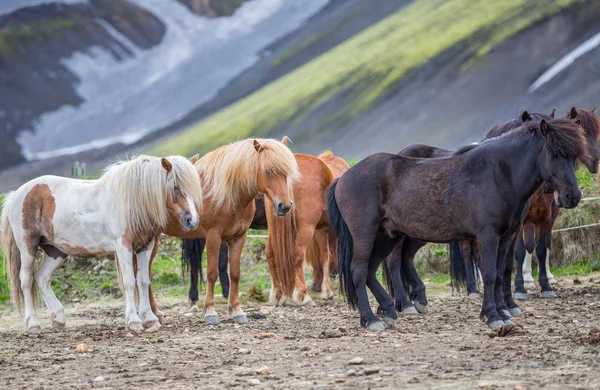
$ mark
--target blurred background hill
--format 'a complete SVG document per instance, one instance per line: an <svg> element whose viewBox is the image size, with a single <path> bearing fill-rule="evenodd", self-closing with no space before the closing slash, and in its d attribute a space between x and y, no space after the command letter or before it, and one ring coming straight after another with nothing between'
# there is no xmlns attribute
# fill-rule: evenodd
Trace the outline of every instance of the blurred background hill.
<svg viewBox="0 0 600 390"><path fill-rule="evenodd" d="M233 139L254 136L291 137L294 151L317 153L327 148L345 157L362 157L378 151L395 152L414 142L452 148L479 140L490 126L511 119L524 109L549 113L554 106L562 116L571 106L591 108L600 102L600 1L581 0L301 0L1 0L0 11L0 190L14 189L24 181L44 173L68 175L74 161L86 162L90 173L119 156L143 150L154 154L203 153Z"/></svg>

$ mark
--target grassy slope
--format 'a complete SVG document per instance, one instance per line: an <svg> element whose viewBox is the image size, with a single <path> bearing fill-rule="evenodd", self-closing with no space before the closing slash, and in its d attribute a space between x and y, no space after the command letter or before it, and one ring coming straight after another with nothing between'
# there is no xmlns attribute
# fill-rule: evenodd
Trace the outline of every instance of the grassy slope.
<svg viewBox="0 0 600 390"><path fill-rule="evenodd" d="M472 49L471 59L480 58L504 40L538 20L555 13L575 0L515 0L507 1L485 0L416 0L415 2L303 66L201 122L157 144L150 152L158 155L204 153L222 144L238 138L267 135L274 128L299 121L320 104L345 91L350 91L346 106L328 120L349 120L368 108L408 74L434 57L458 43L468 41Z"/></svg>

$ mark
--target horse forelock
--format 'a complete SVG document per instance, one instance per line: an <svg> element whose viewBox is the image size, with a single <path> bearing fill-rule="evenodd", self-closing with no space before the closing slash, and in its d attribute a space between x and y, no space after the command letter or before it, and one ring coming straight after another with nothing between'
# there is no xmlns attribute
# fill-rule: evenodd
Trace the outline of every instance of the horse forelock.
<svg viewBox="0 0 600 390"><path fill-rule="evenodd" d="M196 165L201 175L206 196L210 198L212 203L217 207L225 205L230 208L234 208L243 194L255 196L258 191L257 180L259 172L265 172L286 177L290 188L300 177L298 166L293 154L288 147L278 141L270 139L244 139L221 147L208 153L199 160ZM255 140L261 145L258 153L254 145Z"/></svg>
<svg viewBox="0 0 600 390"><path fill-rule="evenodd" d="M571 118L570 112L565 115L564 118L579 121L579 124L583 129L586 135L594 139L598 139L600 135L600 120L595 114L592 110L588 110L580 108L576 108L577 112L577 118Z"/></svg>
<svg viewBox="0 0 600 390"><path fill-rule="evenodd" d="M535 137L541 137L544 149L552 156L575 159L581 159L587 152L583 128L569 119L562 118L558 119L546 120L550 130L546 136L542 135L540 129L540 121L529 121L522 126L526 133L531 134Z"/></svg>
<svg viewBox="0 0 600 390"><path fill-rule="evenodd" d="M185 196L190 196L200 208L202 194L199 177L191 162L180 156L166 157L172 165L171 171L167 173L161 162L161 158L142 155L127 161L118 162L106 168L104 173L99 180L103 182L102 187L113 193L109 200L112 204L116 218L124 228L136 231L152 231L164 228L167 224L168 215L167 208L168 197L174 192L174 186L178 185Z"/></svg>

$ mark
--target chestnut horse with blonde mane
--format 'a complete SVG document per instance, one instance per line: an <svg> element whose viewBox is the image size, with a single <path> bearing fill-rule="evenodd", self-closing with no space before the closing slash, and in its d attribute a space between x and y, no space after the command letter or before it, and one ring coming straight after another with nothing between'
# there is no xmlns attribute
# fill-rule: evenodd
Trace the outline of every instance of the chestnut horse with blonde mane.
<svg viewBox="0 0 600 390"><path fill-rule="evenodd" d="M258 193L264 194L272 213L281 218L289 213L293 205L291 196L294 183L300 179L297 161L287 146L278 141L270 139L246 139L219 148L207 154L195 163L203 188L203 207L200 224L196 229L186 232L180 228L174 216L170 217L164 233L171 236L185 238L205 238L207 254L207 275L208 283L204 306L205 319L208 324L217 325L219 321L214 302L214 289L218 276L218 262L221 243L226 242L229 248L230 276L230 293L228 299L228 316L238 323L247 323L247 318L239 303L238 287L240 276L240 260L248 229L255 213L254 199ZM159 311L150 287L150 296L152 311L164 321L164 316ZM151 258L156 254L156 246Z"/></svg>
<svg viewBox="0 0 600 390"><path fill-rule="evenodd" d="M328 220L325 210L325 193L333 181L349 168L348 164L342 159L333 155L329 150L317 157L306 154L294 153L302 178L294 187L293 195L296 206L289 215L276 219L269 199L265 199L268 227L268 237L266 247L266 255L272 281L270 300L271 304L282 304L286 296L292 297L296 303L309 306L316 305L308 294L302 265L306 254L309 264L322 276L322 298L329 299L334 295L330 285L329 242ZM306 251L312 241L312 250Z"/></svg>

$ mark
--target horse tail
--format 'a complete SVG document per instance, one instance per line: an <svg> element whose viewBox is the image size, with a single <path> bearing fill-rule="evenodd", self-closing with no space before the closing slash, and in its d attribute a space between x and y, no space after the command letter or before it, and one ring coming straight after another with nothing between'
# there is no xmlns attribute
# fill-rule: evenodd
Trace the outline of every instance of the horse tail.
<svg viewBox="0 0 600 390"><path fill-rule="evenodd" d="M389 269L388 263L386 258L386 260L382 262L381 266L382 272L382 278L385 283L390 296L394 297L395 296L393 283L391 278L390 275L391 271Z"/></svg>
<svg viewBox="0 0 600 390"><path fill-rule="evenodd" d="M337 240L338 246L337 254L338 260L338 270L340 281L340 290L345 296L350 307L354 309L358 306L358 299L352 276L351 265L353 258L353 239L348 227L339 209L335 196L335 192L338 182L337 178L330 187L327 193L327 210L333 239Z"/></svg>
<svg viewBox="0 0 600 390"><path fill-rule="evenodd" d="M274 274L280 284L283 294L290 297L293 295L295 285L294 281L295 277L295 243L297 231L297 218L295 206L286 216L275 216L268 221L268 234L271 248L273 253L274 267Z"/></svg>
<svg viewBox="0 0 600 390"><path fill-rule="evenodd" d="M4 263L5 273L10 285L11 295L18 310L21 311L23 305L24 297L21 286L20 274L21 268L21 255L15 239L13 231L8 218L9 203L12 198L8 195L4 203L1 219L1 240L4 256ZM31 290L33 297L34 310L37 310L39 301L37 295L37 285L34 278Z"/></svg>
<svg viewBox="0 0 600 390"><path fill-rule="evenodd" d="M467 281L466 271L463 259L463 254L461 250L461 243L457 241L449 243L450 265L450 271L451 281L452 287L457 289L458 292L462 288L466 289L466 279Z"/></svg>
<svg viewBox="0 0 600 390"><path fill-rule="evenodd" d="M198 272L200 276L200 282L204 284L204 280L202 266L202 256L206 241L202 238L192 238L194 239L184 238L181 245L182 255L181 253L182 261L182 276L184 277L191 272Z"/></svg>
<svg viewBox="0 0 600 390"><path fill-rule="evenodd" d="M338 243L336 239L334 239L331 229L329 229L328 238L329 251L330 261L329 267L331 275L338 275L338 262L337 249Z"/></svg>

